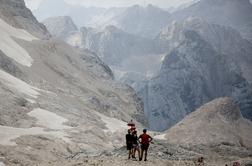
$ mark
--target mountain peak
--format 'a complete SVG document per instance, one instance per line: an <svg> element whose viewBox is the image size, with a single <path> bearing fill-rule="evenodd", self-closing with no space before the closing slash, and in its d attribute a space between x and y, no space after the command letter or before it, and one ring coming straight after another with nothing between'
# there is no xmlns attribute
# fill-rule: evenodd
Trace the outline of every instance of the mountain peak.
<svg viewBox="0 0 252 166"><path fill-rule="evenodd" d="M118 29L120 28L115 27L117 26L111 25L109 25L105 27L104 31L115 32L121 31Z"/></svg>
<svg viewBox="0 0 252 166"><path fill-rule="evenodd" d="M60 16L56 17L52 17L48 18L47 19L43 21L43 23L47 28L52 35L57 37L64 36L70 33L78 30L77 26L75 25L71 17L67 16Z"/></svg>
<svg viewBox="0 0 252 166"><path fill-rule="evenodd" d="M211 102L203 106L196 111L200 112L201 111L207 113L205 114L217 115L215 116L220 115L224 118L229 121L235 121L241 119L242 117L240 110L238 106L231 98L225 97L226 98L221 98L214 100Z"/></svg>

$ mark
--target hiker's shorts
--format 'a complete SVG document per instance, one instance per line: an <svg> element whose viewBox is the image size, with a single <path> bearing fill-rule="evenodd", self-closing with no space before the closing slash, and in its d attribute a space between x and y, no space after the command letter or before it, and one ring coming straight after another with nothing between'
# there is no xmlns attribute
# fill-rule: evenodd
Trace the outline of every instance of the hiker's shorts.
<svg viewBox="0 0 252 166"><path fill-rule="evenodd" d="M139 148L139 145L137 144L133 144L133 148Z"/></svg>
<svg viewBox="0 0 252 166"><path fill-rule="evenodd" d="M131 150L132 149L132 145L133 144L129 143L127 145L127 150Z"/></svg>
<svg viewBox="0 0 252 166"><path fill-rule="evenodd" d="M149 144L142 144L141 147L142 150L146 150L147 151L149 147Z"/></svg>

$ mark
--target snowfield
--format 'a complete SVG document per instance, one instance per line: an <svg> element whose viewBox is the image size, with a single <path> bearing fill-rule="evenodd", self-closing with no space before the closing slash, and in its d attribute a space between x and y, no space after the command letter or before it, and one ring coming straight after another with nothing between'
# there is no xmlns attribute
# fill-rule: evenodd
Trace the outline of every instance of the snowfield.
<svg viewBox="0 0 252 166"><path fill-rule="evenodd" d="M117 119L108 117L99 113L97 113L97 114L105 124L105 125L107 129L106 130L102 130L107 133L107 132L111 132L113 133L119 131L125 131L123 130L127 129L127 123Z"/></svg>
<svg viewBox="0 0 252 166"><path fill-rule="evenodd" d="M160 134L162 135L158 135L154 136L154 139L162 140L166 140L165 136L166 138L166 134Z"/></svg>
<svg viewBox="0 0 252 166"><path fill-rule="evenodd" d="M0 20L0 37L1 35L0 42L0 50L8 56L17 62L25 66L30 67L32 64L33 60L30 56L28 52L18 44L15 40L15 38L20 39L27 41L38 40L38 39L30 34L24 30L15 28L11 26L1 19Z"/></svg>
<svg viewBox="0 0 252 166"><path fill-rule="evenodd" d="M47 132L42 128L37 127L29 128L16 128L5 126L1 126L0 124L0 144L3 145L15 146L17 144L13 141L16 139L21 136L30 135L46 135L56 137L61 139L67 142L70 142L70 140L68 139L66 134L62 132Z"/></svg>
<svg viewBox="0 0 252 166"><path fill-rule="evenodd" d="M65 141L66 142L71 142L68 137L68 133L67 135L63 130L64 129L70 129L71 127L63 125L63 123L68 121L68 120L56 114L43 109L37 108L30 112L28 115L37 119L37 123L35 124L39 125L39 127L25 128L17 128L5 126L0 126L0 144L3 145L7 145L14 146L17 144L13 141L21 136L30 135L38 135L51 136L59 138ZM58 131L45 131L45 129L49 129L56 130Z"/></svg>
<svg viewBox="0 0 252 166"><path fill-rule="evenodd" d="M40 93L38 91L39 89L32 86L17 78L13 76L2 70L0 70L0 82L11 89L26 95L32 98L37 98Z"/></svg>
<svg viewBox="0 0 252 166"><path fill-rule="evenodd" d="M72 127L64 125L63 123L67 122L68 120L56 114L42 109L38 108L28 113L28 115L37 119L37 124L42 126L43 127L56 130L70 129Z"/></svg>

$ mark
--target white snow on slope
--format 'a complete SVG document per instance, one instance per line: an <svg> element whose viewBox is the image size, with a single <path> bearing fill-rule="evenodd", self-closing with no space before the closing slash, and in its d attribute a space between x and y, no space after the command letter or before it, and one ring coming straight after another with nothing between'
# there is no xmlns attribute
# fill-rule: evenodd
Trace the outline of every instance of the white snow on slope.
<svg viewBox="0 0 252 166"><path fill-rule="evenodd" d="M166 134L160 134L162 135L158 135L154 136L154 139L162 140L166 140L165 136L166 138Z"/></svg>
<svg viewBox="0 0 252 166"><path fill-rule="evenodd" d="M119 131L125 131L123 130L127 129L127 123L122 121L115 118L108 117L102 114L98 113L97 114L105 124L105 125L107 129L103 131L106 132L111 132L113 133Z"/></svg>
<svg viewBox="0 0 252 166"><path fill-rule="evenodd" d="M6 165L2 162L0 162L0 166L4 166Z"/></svg>
<svg viewBox="0 0 252 166"><path fill-rule="evenodd" d="M1 126L0 124L0 144L2 145L6 145L15 146L16 144L14 141L14 139L16 139L21 136L30 135L45 135L56 137L61 139L67 142L70 142L70 140L68 139L66 134L62 132L47 132L42 128L37 127L31 128L16 128L5 126Z"/></svg>
<svg viewBox="0 0 252 166"><path fill-rule="evenodd" d="M42 126L43 127L50 129L59 130L68 129L72 128L72 127L64 125L63 123L67 122L68 120L56 114L42 109L38 108L28 113L29 116L34 117L38 120L37 123L37 124Z"/></svg>
<svg viewBox="0 0 252 166"><path fill-rule="evenodd" d="M73 33L71 36L70 36L65 39L66 42L72 46L77 47L81 47L82 42L81 39L82 41L81 34L78 32Z"/></svg>
<svg viewBox="0 0 252 166"><path fill-rule="evenodd" d="M66 142L70 142L70 139L68 138L68 134L61 130L65 129L69 129L73 127L71 127L63 125L63 123L68 121L68 120L56 114L42 109L39 108L35 109L29 113L28 114L29 116L34 117L38 120L36 123L42 127L24 128L16 128L5 126L1 126L0 124L0 144L3 145L7 145L14 146L17 144L12 140L16 139L21 136L30 135L38 135L51 136L59 138L65 141ZM57 130L59 131L45 131L45 129L50 129Z"/></svg>
<svg viewBox="0 0 252 166"><path fill-rule="evenodd" d="M37 98L39 94L40 93L36 91L39 90L39 89L32 86L17 78L11 75L4 71L0 70L0 83L1 83L7 86L11 89L26 95L33 98Z"/></svg>
<svg viewBox="0 0 252 166"><path fill-rule="evenodd" d="M32 64L33 60L25 49L20 46L14 39L15 38L21 39L27 41L37 40L37 38L33 36L24 30L15 28L11 26L1 19L0 20L0 37L1 35L0 42L0 50L8 56L17 62L25 66L30 67Z"/></svg>

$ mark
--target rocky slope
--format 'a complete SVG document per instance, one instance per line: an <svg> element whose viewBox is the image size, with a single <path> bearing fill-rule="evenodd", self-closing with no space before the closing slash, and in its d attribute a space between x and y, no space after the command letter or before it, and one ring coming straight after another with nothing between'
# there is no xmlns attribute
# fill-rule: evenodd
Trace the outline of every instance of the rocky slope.
<svg viewBox="0 0 252 166"><path fill-rule="evenodd" d="M213 23L226 26L230 26L237 30L242 34L243 38L245 38L251 41L252 41L252 34L251 29L252 21L252 6L249 0L202 0L183 10L174 13L172 17L173 17L173 20L182 20L187 18L191 16L194 17L199 17L204 19L211 23Z"/></svg>
<svg viewBox="0 0 252 166"><path fill-rule="evenodd" d="M142 103L132 88L114 81L112 72L109 67L102 62L98 57L91 52L74 48L63 42L50 38L48 33L44 26L38 23L31 13L25 6L23 0L1 1L0 14L0 32L1 36L0 41L0 91L0 163L4 162L10 165L28 165L35 162L54 161L82 150L89 152L93 152L120 147L124 144L124 133L127 129L126 122L134 118L140 128L140 122L144 122L143 115Z"/></svg>
<svg viewBox="0 0 252 166"><path fill-rule="evenodd" d="M169 142L174 144L178 144L187 146L204 145L210 146L216 144L225 144L230 146L243 147L250 149L252 148L252 133L247 131L252 131L252 123L242 117L239 108L232 99L228 98L219 98L201 107L194 112L189 115L184 119L173 127L167 131L166 137Z"/></svg>
<svg viewBox="0 0 252 166"><path fill-rule="evenodd" d="M247 118L251 118L251 86L240 70L242 65L247 62L249 63L250 54L246 54L246 58L243 59L243 63L236 65L243 58L239 57L239 61L234 61L230 54L224 55L222 52L216 51L209 41L204 39L200 34L206 34L204 28L199 28L197 32L198 23L195 27L195 29L191 30L186 28L181 30L179 27L174 26L170 29L172 34L166 36L171 42L170 47L174 49L166 56L164 60L159 74L147 82L141 93L144 98L145 109L149 122L151 128L157 130L164 130L168 127L170 127L176 123L188 114L203 104L206 103L215 98L223 96L231 96L237 100L242 108L242 112ZM220 37L210 32L212 39L217 39ZM227 31L218 29L224 34L231 34ZM233 38L231 39L235 41L240 38ZM175 48L173 47L174 43L177 43ZM231 35L227 35L230 40ZM208 25L207 28L211 29Z"/></svg>
<svg viewBox="0 0 252 166"><path fill-rule="evenodd" d="M49 34L47 30L43 24L38 23L38 22L34 16L33 16L31 11L26 9L25 7L25 3L23 1L7 0L1 0L0 3L1 3L0 10L0 15L2 19L11 25L16 27L28 30L29 32L37 36L45 38L45 37L49 37ZM11 17L13 19L8 19Z"/></svg>

